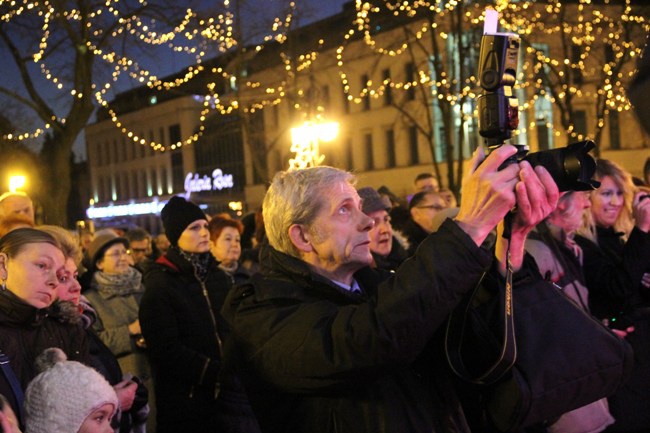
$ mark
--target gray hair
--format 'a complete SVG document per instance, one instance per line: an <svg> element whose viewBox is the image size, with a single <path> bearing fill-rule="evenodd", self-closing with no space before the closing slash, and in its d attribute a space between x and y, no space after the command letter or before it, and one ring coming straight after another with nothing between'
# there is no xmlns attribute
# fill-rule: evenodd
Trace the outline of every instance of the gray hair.
<svg viewBox="0 0 650 433"><path fill-rule="evenodd" d="M52 236L58 243L65 257L73 259L77 265L82 261L82 253L78 242L70 232L62 227L53 225L42 225L37 227L40 230Z"/></svg>
<svg viewBox="0 0 650 433"><path fill-rule="evenodd" d="M293 244L289 236L289 229L293 224L311 225L324 205L323 193L338 183L345 182L354 187L356 183L356 177L350 172L327 166L321 166L304 169L284 171L276 174L265 196L263 203L263 216L266 234L270 245L277 250L299 258L299 252Z"/></svg>

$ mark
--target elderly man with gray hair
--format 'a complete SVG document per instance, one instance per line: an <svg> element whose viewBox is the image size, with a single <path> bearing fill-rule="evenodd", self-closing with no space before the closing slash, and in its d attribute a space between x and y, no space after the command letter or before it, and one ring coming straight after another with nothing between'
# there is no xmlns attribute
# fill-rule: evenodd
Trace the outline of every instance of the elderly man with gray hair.
<svg viewBox="0 0 650 433"><path fill-rule="evenodd" d="M503 272L508 241L512 266L517 270L523 261L523 243L528 232L555 207L559 190L544 168L532 168L527 162L513 163L498 171L498 167L516 151L506 144L486 157L478 150L464 185L459 214L424 241L413 258L406 260L394 274L371 268L370 235L374 220L362 212L362 202L354 186L353 174L327 166L278 173L271 184L263 203L264 222L270 246L261 252L262 271L248 282L230 291L222 311L232 330L225 357L226 368L235 368L242 378L263 433L277 433L464 432L469 430L444 367L438 363L439 349L433 336L462 297L474 288L493 261L492 254L480 247L482 241L516 203L519 209L513 220L510 241L500 237L496 247L497 268Z"/></svg>

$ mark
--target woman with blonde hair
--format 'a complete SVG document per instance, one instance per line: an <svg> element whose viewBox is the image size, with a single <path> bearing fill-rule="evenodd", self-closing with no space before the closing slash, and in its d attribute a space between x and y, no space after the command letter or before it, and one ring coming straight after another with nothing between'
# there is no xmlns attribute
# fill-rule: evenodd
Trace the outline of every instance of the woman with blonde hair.
<svg viewBox="0 0 650 433"><path fill-rule="evenodd" d="M586 219L576 239L583 252L583 262L586 285L589 291L589 305L593 314L608 323L611 328L634 331L625 336L635 351L635 366L630 379L618 392L609 398L610 410L617 422L607 431L618 432L645 431L650 424L650 395L647 391L650 387L650 346L646 343L650 337L650 291L643 279L650 270L650 199L645 198L646 192L636 190L628 173L614 162L602 159L597 161L595 179L601 182L601 186L590 194L591 210L586 212Z"/></svg>

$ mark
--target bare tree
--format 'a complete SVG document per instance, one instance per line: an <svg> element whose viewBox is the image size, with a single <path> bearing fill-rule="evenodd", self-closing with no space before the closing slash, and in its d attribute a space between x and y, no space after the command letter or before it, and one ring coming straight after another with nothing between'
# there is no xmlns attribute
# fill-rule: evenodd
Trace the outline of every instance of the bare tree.
<svg viewBox="0 0 650 433"><path fill-rule="evenodd" d="M34 2L28 6L5 2L0 7L0 48L4 50L6 62L18 71L20 83L0 83L0 94L6 102L23 105L50 129L52 137L41 149L41 158L45 164L43 200L45 221L67 226L66 205L70 189L71 153L74 142L93 115L97 93L114 84L115 76L129 74L139 82L145 81L157 72L147 70L139 61L160 53L158 47L175 36L181 39L200 26L193 15L187 12L191 2L180 3L172 0L149 2L128 1L113 2L78 0L72 1ZM214 24L208 24L213 31L219 31ZM175 42L182 51L182 42ZM53 96L53 90L59 90L57 96Z"/></svg>

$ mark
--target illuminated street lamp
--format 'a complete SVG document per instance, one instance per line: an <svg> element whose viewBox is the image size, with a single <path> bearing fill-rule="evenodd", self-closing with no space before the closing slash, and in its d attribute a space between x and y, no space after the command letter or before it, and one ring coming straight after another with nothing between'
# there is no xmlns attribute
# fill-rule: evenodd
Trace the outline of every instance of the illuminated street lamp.
<svg viewBox="0 0 650 433"><path fill-rule="evenodd" d="M9 191L11 192L15 192L24 187L26 183L26 177L22 175L15 175L9 177Z"/></svg>
<svg viewBox="0 0 650 433"><path fill-rule="evenodd" d="M302 126L296 127L291 129L292 145L290 150L295 153L295 157L289 160L290 169L296 168L301 169L320 165L324 159L324 155L319 154L319 144L321 141L325 142L334 140L337 137L339 129L339 122L320 123L306 122Z"/></svg>

